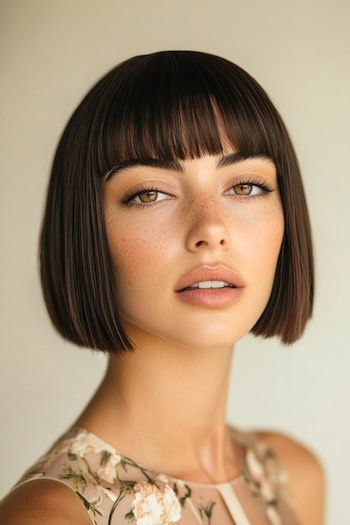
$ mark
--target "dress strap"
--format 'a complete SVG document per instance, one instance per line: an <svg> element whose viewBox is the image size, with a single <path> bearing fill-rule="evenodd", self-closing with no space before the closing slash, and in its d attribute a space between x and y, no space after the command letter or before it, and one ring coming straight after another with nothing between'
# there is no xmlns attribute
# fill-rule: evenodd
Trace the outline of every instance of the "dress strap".
<svg viewBox="0 0 350 525"><path fill-rule="evenodd" d="M251 525L243 508L240 501L232 487L230 483L222 483L220 484L216 484L216 488L217 488L226 504L231 515L234 519L236 525Z"/></svg>

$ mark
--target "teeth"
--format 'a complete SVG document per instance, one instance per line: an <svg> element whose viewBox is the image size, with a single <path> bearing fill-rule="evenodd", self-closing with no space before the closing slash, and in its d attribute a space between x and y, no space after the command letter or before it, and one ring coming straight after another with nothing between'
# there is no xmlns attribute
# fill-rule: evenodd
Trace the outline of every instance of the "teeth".
<svg viewBox="0 0 350 525"><path fill-rule="evenodd" d="M218 288L229 287L233 287L232 285L226 282L222 281L204 281L196 283L195 283L187 288Z"/></svg>

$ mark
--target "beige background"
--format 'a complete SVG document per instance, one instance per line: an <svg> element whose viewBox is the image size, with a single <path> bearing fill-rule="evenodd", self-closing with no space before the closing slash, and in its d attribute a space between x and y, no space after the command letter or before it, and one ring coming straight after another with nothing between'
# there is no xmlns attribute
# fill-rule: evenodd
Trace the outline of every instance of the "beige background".
<svg viewBox="0 0 350 525"><path fill-rule="evenodd" d="M1 99L1 290L1 370L0 497L4 494L21 474L74 419L96 386L104 370L105 358L64 342L52 329L42 302L36 262L37 239L51 159L59 136L70 114L90 86L111 67L130 56L168 49L188 49L206 51L226 57L245 68L264 86L286 121L300 159L313 229L316 255L317 285L314 317L301 341L287 350L273 340L265 341L248 336L237 345L231 384L228 419L235 424L283 431L302 441L319 455L325 467L328 479L327 524L350 523L349 496L350 452L349 383L350 358L349 329L349 226L350 222L349 131L350 114L349 95L349 2L275 1L192 0L104 1L68 0L9 0L1 3L1 69L3 92Z"/></svg>

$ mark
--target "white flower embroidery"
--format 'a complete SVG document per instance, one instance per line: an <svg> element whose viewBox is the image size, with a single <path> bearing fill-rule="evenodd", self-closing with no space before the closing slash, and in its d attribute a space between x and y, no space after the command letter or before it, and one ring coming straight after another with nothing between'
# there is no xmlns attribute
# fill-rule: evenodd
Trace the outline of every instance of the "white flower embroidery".
<svg viewBox="0 0 350 525"><path fill-rule="evenodd" d="M84 432L80 432L72 439L67 442L68 448L71 453L84 457L85 454L91 451L98 453L105 451L109 452L112 455L116 455L114 448L107 444L103 442L98 438L91 434L87 434Z"/></svg>
<svg viewBox="0 0 350 525"><path fill-rule="evenodd" d="M280 516L276 510L272 505L268 505L266 511L267 514L272 525L281 525L282 521Z"/></svg>
<svg viewBox="0 0 350 525"><path fill-rule="evenodd" d="M116 501L117 497L112 491L112 490L107 489L101 486L98 487L100 492L104 492L102 493L107 497L114 503Z"/></svg>
<svg viewBox="0 0 350 525"><path fill-rule="evenodd" d="M269 480L265 479L261 481L260 491L265 501L269 502L275 499L276 497L274 489L272 485Z"/></svg>
<svg viewBox="0 0 350 525"><path fill-rule="evenodd" d="M255 480L260 482L261 481L265 478L265 474L264 469L261 463L252 449L249 449L246 456L247 464L249 470L252 476Z"/></svg>
<svg viewBox="0 0 350 525"><path fill-rule="evenodd" d="M266 503L266 512L271 525L281 525L281 518L279 513L272 502L276 501L276 493L272 481L272 476L269 467L266 471L262 463L254 451L250 449L247 454L247 463L248 469L251 475L258 484L258 490L261 496ZM261 453L267 454L268 448L262 445L258 451ZM273 457L271 459L274 465Z"/></svg>
<svg viewBox="0 0 350 525"><path fill-rule="evenodd" d="M158 474L155 478L155 479L159 479L161 481L165 483L168 483L168 477L166 475L162 474Z"/></svg>
<svg viewBox="0 0 350 525"><path fill-rule="evenodd" d="M137 525L166 525L178 522L181 517L181 506L174 492L169 485L165 485L161 491L156 485L144 481L140 481L134 486L135 496L131 504L131 507L136 518Z"/></svg>
<svg viewBox="0 0 350 525"><path fill-rule="evenodd" d="M116 479L116 467L120 462L122 457L118 454L112 454L108 459L107 463L99 468L97 472L98 475L101 479L110 483L113 483Z"/></svg>

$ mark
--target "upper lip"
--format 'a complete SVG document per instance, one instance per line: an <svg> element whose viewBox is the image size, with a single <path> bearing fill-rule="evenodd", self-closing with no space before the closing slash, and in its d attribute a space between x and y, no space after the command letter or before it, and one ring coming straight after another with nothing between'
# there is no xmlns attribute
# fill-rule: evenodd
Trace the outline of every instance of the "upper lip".
<svg viewBox="0 0 350 525"><path fill-rule="evenodd" d="M241 277L237 272L222 264L219 264L214 266L206 265L197 266L182 276L177 284L175 291L179 292L195 283L202 281L223 281L236 287L243 287L244 283Z"/></svg>

